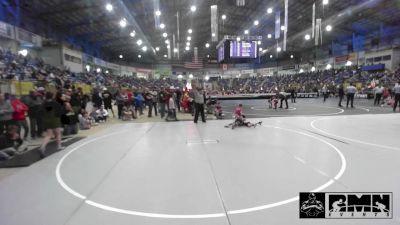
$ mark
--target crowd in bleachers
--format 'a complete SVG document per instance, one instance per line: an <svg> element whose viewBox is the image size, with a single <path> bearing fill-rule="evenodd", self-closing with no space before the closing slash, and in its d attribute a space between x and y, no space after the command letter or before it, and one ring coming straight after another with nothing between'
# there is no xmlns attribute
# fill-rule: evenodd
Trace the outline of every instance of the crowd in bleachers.
<svg viewBox="0 0 400 225"><path fill-rule="evenodd" d="M289 90L295 88L297 92L317 92L321 91L322 87L326 86L330 92L336 92L338 86L344 83L361 83L363 88L359 90L361 94L373 89L374 85L380 83L387 88L392 88L397 81L400 80L400 69L392 73L386 72L378 72L372 73L362 72L356 68L351 69L337 70L328 70L297 74L285 75L262 76L242 78L233 78L232 83L230 79L218 79L217 83L220 90L225 93L264 93L275 92L276 89L283 90ZM230 82L233 84L229 86Z"/></svg>

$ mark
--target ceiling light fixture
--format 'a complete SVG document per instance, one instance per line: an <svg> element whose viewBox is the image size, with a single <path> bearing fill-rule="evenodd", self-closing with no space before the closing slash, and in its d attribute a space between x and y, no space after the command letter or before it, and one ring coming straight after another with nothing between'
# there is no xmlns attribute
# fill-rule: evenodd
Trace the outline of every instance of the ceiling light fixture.
<svg viewBox="0 0 400 225"><path fill-rule="evenodd" d="M222 20L226 20L226 18L227 18L225 14L224 14L221 16Z"/></svg>
<svg viewBox="0 0 400 225"><path fill-rule="evenodd" d="M268 8L267 11L268 14L270 14L274 11L273 10L272 8Z"/></svg>
<svg viewBox="0 0 400 225"><path fill-rule="evenodd" d="M254 23L255 26L258 26L259 25L259 21L257 20L255 20Z"/></svg>
<svg viewBox="0 0 400 225"><path fill-rule="evenodd" d="M207 42L205 45L206 48L209 48L210 46L209 42L208 44Z"/></svg>
<svg viewBox="0 0 400 225"><path fill-rule="evenodd" d="M164 29L165 28L165 24L163 23L161 23L160 26L161 29Z"/></svg>
<svg viewBox="0 0 400 225"><path fill-rule="evenodd" d="M327 25L326 27L326 31L330 32L332 30L332 26L331 25Z"/></svg>
<svg viewBox="0 0 400 225"><path fill-rule="evenodd" d="M165 39L168 35L167 33L163 33L162 35Z"/></svg>
<svg viewBox="0 0 400 225"><path fill-rule="evenodd" d="M190 7L191 12L195 12L197 9L197 7L193 5L193 6Z"/></svg>
<svg viewBox="0 0 400 225"><path fill-rule="evenodd" d="M161 14L161 11L159 10L158 10L154 13L158 16L162 15Z"/></svg>
<svg viewBox="0 0 400 225"><path fill-rule="evenodd" d="M124 18L120 20L119 25L123 28L127 26L127 22L125 18Z"/></svg>
<svg viewBox="0 0 400 225"><path fill-rule="evenodd" d="M108 4L107 3L105 7L106 9L106 10L110 12L113 11L113 5L109 3Z"/></svg>

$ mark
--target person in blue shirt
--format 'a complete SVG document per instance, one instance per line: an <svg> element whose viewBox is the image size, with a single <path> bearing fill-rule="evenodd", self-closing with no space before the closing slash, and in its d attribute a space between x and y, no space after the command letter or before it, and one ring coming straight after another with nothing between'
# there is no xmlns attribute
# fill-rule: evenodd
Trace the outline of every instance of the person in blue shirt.
<svg viewBox="0 0 400 225"><path fill-rule="evenodd" d="M137 93L134 98L135 110L137 115L137 111L139 110L139 115L143 115L143 106L144 98L141 93Z"/></svg>

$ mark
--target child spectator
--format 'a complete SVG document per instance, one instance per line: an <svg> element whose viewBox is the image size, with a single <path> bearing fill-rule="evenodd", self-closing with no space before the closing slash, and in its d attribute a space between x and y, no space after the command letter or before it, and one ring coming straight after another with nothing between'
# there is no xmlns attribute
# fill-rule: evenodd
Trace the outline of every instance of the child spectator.
<svg viewBox="0 0 400 225"><path fill-rule="evenodd" d="M7 131L5 134L1 134L0 137L0 160L7 160L11 158L20 151L23 150L27 150L22 148L23 141L20 137L17 132L18 127L14 125L10 125L7 129Z"/></svg>
<svg viewBox="0 0 400 225"><path fill-rule="evenodd" d="M222 108L220 104L220 102L217 102L214 110L214 114L216 117L216 119L223 119L223 117L224 117Z"/></svg>
<svg viewBox="0 0 400 225"><path fill-rule="evenodd" d="M168 114L166 118L166 121L173 120L178 121L176 114L176 107L175 103L176 93L172 93L174 94L170 95L168 103Z"/></svg>
<svg viewBox="0 0 400 225"><path fill-rule="evenodd" d="M98 116L98 118L100 121L101 122L106 122L109 114L107 110L103 108L105 107L103 106L101 106L100 109L99 108L96 112Z"/></svg>
<svg viewBox="0 0 400 225"><path fill-rule="evenodd" d="M122 110L122 120L124 121L128 121L133 120L133 114L132 110L125 106L124 106Z"/></svg>
<svg viewBox="0 0 400 225"><path fill-rule="evenodd" d="M87 130L91 128L91 122L89 118L88 113L85 111L84 111L80 114L79 115L79 121L80 129L83 130Z"/></svg>

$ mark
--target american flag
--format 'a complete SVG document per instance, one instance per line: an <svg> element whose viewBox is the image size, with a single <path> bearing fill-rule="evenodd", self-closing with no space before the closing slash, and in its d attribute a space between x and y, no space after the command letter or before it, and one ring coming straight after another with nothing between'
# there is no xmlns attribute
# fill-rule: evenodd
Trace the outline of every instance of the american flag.
<svg viewBox="0 0 400 225"><path fill-rule="evenodd" d="M190 62L185 62L184 64L184 68L189 69L202 69L204 68L203 61L202 59L193 57L192 61Z"/></svg>

